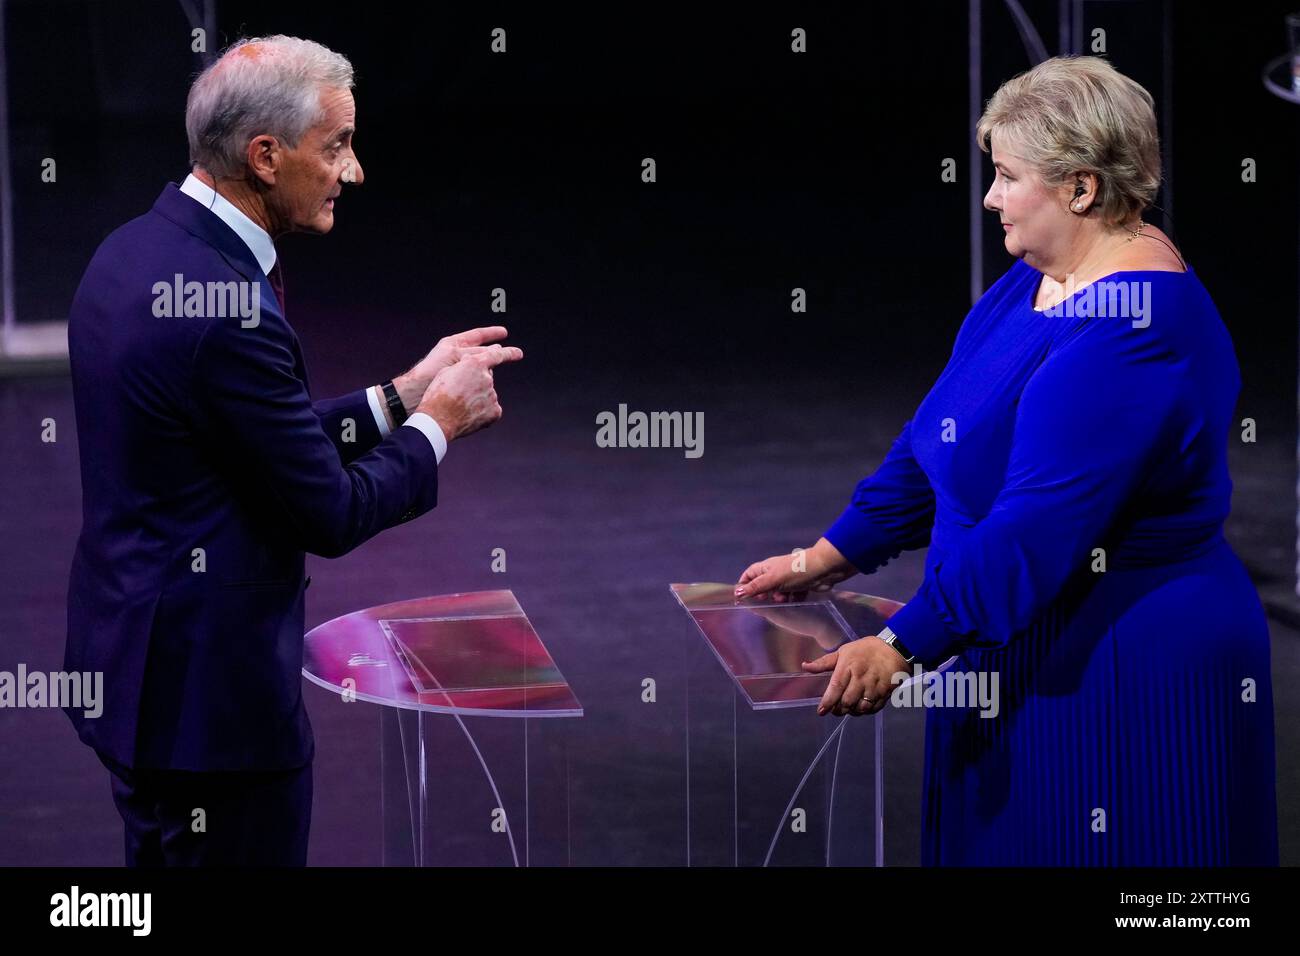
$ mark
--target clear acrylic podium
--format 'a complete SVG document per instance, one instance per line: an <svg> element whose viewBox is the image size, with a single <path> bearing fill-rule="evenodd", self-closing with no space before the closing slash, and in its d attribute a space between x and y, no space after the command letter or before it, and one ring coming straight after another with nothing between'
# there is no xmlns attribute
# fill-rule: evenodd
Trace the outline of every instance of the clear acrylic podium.
<svg viewBox="0 0 1300 956"><path fill-rule="evenodd" d="M806 674L800 666L856 638L876 634L901 605L887 599L844 591L813 592L800 602L735 601L733 584L672 584L672 593L695 623L697 633L687 641L687 854L690 865L733 866L879 866L884 864L884 735L889 706L873 717L816 717L816 707L830 680L830 674Z"/></svg>
<svg viewBox="0 0 1300 956"><path fill-rule="evenodd" d="M305 637L304 676L345 698L380 704L381 788L384 865L565 865L569 862L567 721L558 718L582 717L582 708L511 591L499 590L434 596L374 607L340 617L314 628Z"/></svg>

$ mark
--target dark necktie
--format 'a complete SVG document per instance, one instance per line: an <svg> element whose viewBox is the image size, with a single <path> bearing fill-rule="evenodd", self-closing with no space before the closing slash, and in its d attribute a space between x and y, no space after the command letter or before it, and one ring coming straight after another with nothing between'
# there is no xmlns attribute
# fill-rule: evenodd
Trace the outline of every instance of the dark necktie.
<svg viewBox="0 0 1300 956"><path fill-rule="evenodd" d="M279 303L281 312L283 316L287 316L285 308L285 299L281 263L278 255L276 260L270 271L267 275L269 282L274 292Z"/></svg>

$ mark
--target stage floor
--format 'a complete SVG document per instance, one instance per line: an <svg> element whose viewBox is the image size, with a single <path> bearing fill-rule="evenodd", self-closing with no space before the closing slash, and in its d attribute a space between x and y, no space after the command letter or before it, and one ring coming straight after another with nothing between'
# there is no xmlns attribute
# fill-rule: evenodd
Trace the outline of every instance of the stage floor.
<svg viewBox="0 0 1300 956"><path fill-rule="evenodd" d="M914 376L852 381L814 369L803 371L701 361L635 380L619 375L614 363L587 370L548 361L541 334L529 337L527 367L497 374L505 415L496 427L452 446L440 479L440 506L427 516L391 530L337 561L309 557L308 628L352 610L419 595L510 587L586 708L570 750L571 862L581 865L681 865L685 863L685 730L682 641L695 636L667 588L670 581L732 581L749 562L811 542L842 507L858 478L877 463L927 384ZM62 661L67 572L81 515L77 449L69 380L57 377L0 381L0 481L5 573L0 578L1 668L57 669ZM121 860L121 827L110 798L107 774L60 712L3 710L0 721L0 864L117 865ZM350 703L303 682L317 742L311 864L376 865L380 860L378 715L373 704ZM1264 590L1285 596L1294 562L1295 493L1294 420L1282 395L1257 445L1232 447L1232 473L1237 488L1228 536ZM370 333L348 333L341 317L317 310L312 321L300 321L315 393L322 398L392 373L412 358L367 343L410 342L408 316L354 316ZM1272 628L1282 845L1283 864L1300 864L1300 633L1274 618ZM596 416L622 403L633 409L704 412L704 455L688 459L681 449L598 448ZM913 865L919 858L918 808L901 785L887 808L887 859ZM844 586L905 601L920 581L923 554L913 552L869 578L854 578ZM891 776L920 783L920 735L886 742ZM658 703L642 703L640 682L650 676L658 683ZM40 442L41 420L58 421L57 443ZM495 548L506 549L506 573L491 570Z"/></svg>

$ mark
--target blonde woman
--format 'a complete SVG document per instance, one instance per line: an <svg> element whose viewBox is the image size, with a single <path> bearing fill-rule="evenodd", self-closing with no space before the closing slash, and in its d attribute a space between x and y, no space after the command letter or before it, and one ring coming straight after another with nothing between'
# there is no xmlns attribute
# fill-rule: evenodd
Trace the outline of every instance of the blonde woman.
<svg viewBox="0 0 1300 956"><path fill-rule="evenodd" d="M999 673L1000 707L991 720L975 707L935 707L927 713L922 856L926 865L1276 865L1278 860L1269 637L1258 594L1221 532L1232 489L1225 456L1241 381L1231 341L1208 293L1167 236L1140 218L1160 184L1159 147L1151 96L1099 57L1051 58L1003 85L988 104L976 131L996 170L984 207L997 215L1014 263L967 314L948 364L876 470L858 485L850 504L796 568L788 554L752 564L739 579L737 596L782 599L874 570L906 549L929 547L922 587L881 632L804 665L809 672L834 672L819 713L876 714L890 701L892 675L916 662L933 669L955 654L954 670Z"/></svg>

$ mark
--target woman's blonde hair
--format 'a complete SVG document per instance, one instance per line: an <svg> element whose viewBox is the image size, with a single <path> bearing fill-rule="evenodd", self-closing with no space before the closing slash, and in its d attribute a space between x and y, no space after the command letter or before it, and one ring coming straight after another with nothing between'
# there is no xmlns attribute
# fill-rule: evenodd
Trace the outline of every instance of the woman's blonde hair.
<svg viewBox="0 0 1300 956"><path fill-rule="evenodd" d="M1050 58L1003 84L992 97L977 125L976 134L980 149L989 152L991 132L1027 161L1048 185L1061 185L1076 171L1089 171L1098 177L1097 209L1106 224L1125 222L1151 205L1161 181L1160 148L1152 97L1140 84L1120 73L1105 59L1085 55Z"/></svg>

